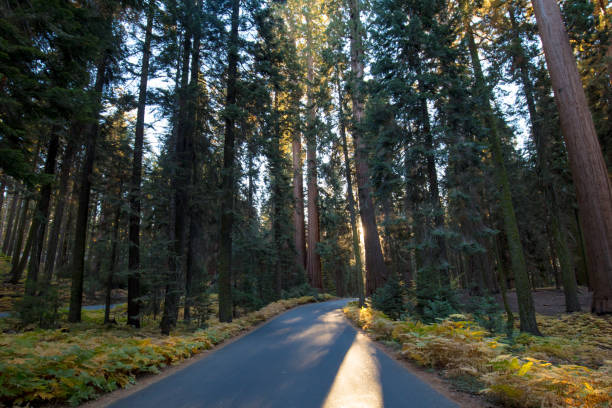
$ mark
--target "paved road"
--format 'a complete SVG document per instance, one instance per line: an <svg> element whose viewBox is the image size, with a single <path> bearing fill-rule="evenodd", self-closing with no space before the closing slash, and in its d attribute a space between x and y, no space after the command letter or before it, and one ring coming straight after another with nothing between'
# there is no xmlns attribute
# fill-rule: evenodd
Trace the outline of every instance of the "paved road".
<svg viewBox="0 0 612 408"><path fill-rule="evenodd" d="M350 408L355 407L399 407L438 408L458 406L407 371L398 363L376 348L368 338L355 330L345 319L339 309L348 301L341 300L302 306L292 310L272 320L262 327L191 365L127 397L115 402L112 407L146 408L161 407L277 407L281 408L300 407Z"/></svg>

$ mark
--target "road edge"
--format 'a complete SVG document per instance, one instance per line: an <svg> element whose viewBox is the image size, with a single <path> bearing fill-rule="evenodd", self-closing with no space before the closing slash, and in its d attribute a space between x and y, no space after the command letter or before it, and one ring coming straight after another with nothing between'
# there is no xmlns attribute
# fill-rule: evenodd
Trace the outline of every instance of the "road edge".
<svg viewBox="0 0 612 408"><path fill-rule="evenodd" d="M262 328L276 319L289 312L305 306L324 303L341 300L341 298L302 304L285 310L269 319L250 327L241 333L224 341L210 349L205 350L186 359L180 360L176 365L172 365L161 369L159 373L155 374L146 374L137 377L136 383L126 388L121 388L111 392L100 395L98 398L83 403L78 407L87 408L101 408L106 407L120 399L127 397L148 387L206 358L215 352ZM66 408L71 406L62 404L60 405L47 405L46 408ZM347 299L347 304L350 300L351 299Z"/></svg>
<svg viewBox="0 0 612 408"><path fill-rule="evenodd" d="M341 308L341 313L344 319L354 328L360 333L364 335L374 346L419 379L427 384L435 390L462 408L500 408L501 406L487 400L480 396L453 389L451 384L441 376L439 371L436 371L422 367L411 361L400 357L399 352L373 338L371 334L365 331L353 321L347 317Z"/></svg>

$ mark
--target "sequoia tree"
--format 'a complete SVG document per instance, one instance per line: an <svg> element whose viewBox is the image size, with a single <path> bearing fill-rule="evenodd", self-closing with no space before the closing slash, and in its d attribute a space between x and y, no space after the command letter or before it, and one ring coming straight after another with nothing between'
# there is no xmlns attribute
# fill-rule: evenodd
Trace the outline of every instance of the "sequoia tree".
<svg viewBox="0 0 612 408"><path fill-rule="evenodd" d="M589 281L593 290L592 313L612 313L612 189L592 118L585 95L558 4L553 0L532 0L540 35L555 95L577 195L580 219L584 231L588 262Z"/></svg>

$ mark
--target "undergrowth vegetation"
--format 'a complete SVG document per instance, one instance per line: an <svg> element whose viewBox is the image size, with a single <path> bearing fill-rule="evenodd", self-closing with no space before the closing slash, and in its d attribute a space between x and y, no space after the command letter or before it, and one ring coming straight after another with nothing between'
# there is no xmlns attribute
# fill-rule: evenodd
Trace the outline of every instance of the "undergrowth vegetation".
<svg viewBox="0 0 612 408"><path fill-rule="evenodd" d="M0 254L0 312L12 311L14 303L20 299L24 289L23 281L16 285L11 284L7 282L11 266L10 262L11 258L1 253Z"/></svg>
<svg viewBox="0 0 612 408"><path fill-rule="evenodd" d="M257 311L243 315L230 323L220 323L215 319L208 320L205 329L197 329L186 325L178 328L172 336L160 336L156 322L150 321L140 330L114 325L102 326L103 311L83 311L83 323L66 325L59 329L51 330L38 329L20 333L9 334L11 321L3 318L2 324L4 333L0 335L0 405L5 404L9 406L45 402L78 404L106 392L125 387L135 382L138 375L157 372L161 369L208 349L290 308L303 304L330 299L330 295L320 295L281 300L270 304ZM126 306L121 306L112 310L115 316L125 316Z"/></svg>
<svg viewBox="0 0 612 408"><path fill-rule="evenodd" d="M528 407L610 407L612 400L612 352L610 348L612 331L612 319L580 313L561 317L537 317L546 337L541 338L523 334L511 338L495 335L478 325L470 315L452 315L435 323L428 324L405 316L403 320L392 320L383 313L370 307L360 308L353 302L343 309L346 316L378 340L397 343L400 356L415 361L418 365L439 369L449 379L472 379L471 383L481 385L475 390L507 406Z"/></svg>

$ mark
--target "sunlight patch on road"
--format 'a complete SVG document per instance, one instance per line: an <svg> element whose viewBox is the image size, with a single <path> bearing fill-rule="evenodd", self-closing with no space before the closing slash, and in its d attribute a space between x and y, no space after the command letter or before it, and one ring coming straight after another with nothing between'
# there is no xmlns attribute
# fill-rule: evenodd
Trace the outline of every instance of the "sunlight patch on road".
<svg viewBox="0 0 612 408"><path fill-rule="evenodd" d="M293 324L298 322L304 319L302 318L304 317L298 316L297 317L286 319L281 321L282 324Z"/></svg>
<svg viewBox="0 0 612 408"><path fill-rule="evenodd" d="M284 343L299 343L298 350L295 354L296 358L294 364L294 369L299 370L305 370L313 367L321 361L329 352L329 348L341 332L343 321L343 316L337 311L333 311L322 315L317 318L317 323L306 330L287 337Z"/></svg>
<svg viewBox="0 0 612 408"><path fill-rule="evenodd" d="M331 388L323 405L324 408L375 408L384 406L379 367L374 356L376 350L363 334L358 333L339 368Z"/></svg>
<svg viewBox="0 0 612 408"><path fill-rule="evenodd" d="M338 330L341 326L343 317L339 312L335 311L336 312L327 313L317 318L317 320L323 322L315 324L306 330L287 337L286 342L292 342L306 340L308 341L310 345L325 346L331 344L333 339L337 336Z"/></svg>

